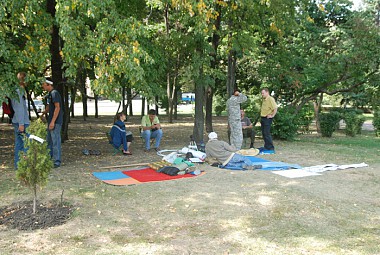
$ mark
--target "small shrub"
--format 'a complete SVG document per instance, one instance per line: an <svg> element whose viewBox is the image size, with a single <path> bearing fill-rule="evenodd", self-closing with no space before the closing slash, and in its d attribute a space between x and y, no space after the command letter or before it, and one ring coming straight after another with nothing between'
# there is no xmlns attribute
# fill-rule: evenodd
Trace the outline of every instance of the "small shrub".
<svg viewBox="0 0 380 255"><path fill-rule="evenodd" d="M16 177L26 186L32 190L34 196L33 205L33 214L36 210L37 186L43 187L47 182L48 176L53 166L46 140L47 131L46 130L46 125L39 119L36 121L32 122L30 126L27 128L27 132L31 135L37 136L45 140L43 143L41 143L33 139L29 139L28 137L24 136L24 143L27 149L27 153L21 153L20 158L18 165L18 169L16 173Z"/></svg>
<svg viewBox="0 0 380 255"><path fill-rule="evenodd" d="M334 111L326 113L321 113L319 116L319 120L321 133L322 137L331 137L333 133L336 129L339 122L341 118L339 113Z"/></svg>
<svg viewBox="0 0 380 255"><path fill-rule="evenodd" d="M290 107L285 107L283 108L279 108L277 113L273 121L271 134L272 134L274 138L278 139L289 140L295 140L293 139L297 136L298 126L297 116L294 112L294 109Z"/></svg>
<svg viewBox="0 0 380 255"><path fill-rule="evenodd" d="M359 123L359 119L357 114L355 112L351 111L350 111L343 114L343 118L346 124L345 130L345 134L348 136L354 137L357 133Z"/></svg>
<svg viewBox="0 0 380 255"><path fill-rule="evenodd" d="M374 117L372 123L375 129L375 133L377 137L380 137L380 109L377 109L374 113Z"/></svg>
<svg viewBox="0 0 380 255"><path fill-rule="evenodd" d="M301 132L309 132L310 126L314 118L314 110L312 105L305 105L297 115L298 123L298 125L301 130Z"/></svg>

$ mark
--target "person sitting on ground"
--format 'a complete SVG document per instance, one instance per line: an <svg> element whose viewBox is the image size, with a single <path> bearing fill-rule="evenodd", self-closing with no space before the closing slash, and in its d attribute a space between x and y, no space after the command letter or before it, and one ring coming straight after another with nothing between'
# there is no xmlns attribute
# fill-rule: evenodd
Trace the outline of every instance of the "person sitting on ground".
<svg viewBox="0 0 380 255"><path fill-rule="evenodd" d="M110 134L112 139L112 144L115 148L119 148L123 145L123 149L122 151L124 155L132 155L132 154L129 149L133 138L131 131L127 130L126 129L124 121L126 120L126 115L122 112L118 113L117 113L115 118L116 120L113 126L112 126Z"/></svg>
<svg viewBox="0 0 380 255"><path fill-rule="evenodd" d="M241 117L241 122L242 128L243 138L250 138L250 144L249 148L254 148L255 134L252 122L251 121L248 117L245 116L245 112L242 108L240 111ZM231 130L230 130L228 126L228 136L230 142L230 140Z"/></svg>
<svg viewBox="0 0 380 255"><path fill-rule="evenodd" d="M163 133L158 117L156 116L156 112L153 108L148 111L148 115L143 116L141 121L142 133L142 137L145 141L145 152L149 152L150 150L150 140L151 138L155 138L155 150L158 151L160 150L160 144L163 134Z"/></svg>
<svg viewBox="0 0 380 255"><path fill-rule="evenodd" d="M254 165L252 161L251 161L246 157L237 153L238 150L232 145L231 145L226 142L219 140L216 132L212 132L208 134L209 140L206 145L206 158L208 162L212 161L216 161L223 166L229 168L236 168L241 169L252 170L261 167L258 165Z"/></svg>

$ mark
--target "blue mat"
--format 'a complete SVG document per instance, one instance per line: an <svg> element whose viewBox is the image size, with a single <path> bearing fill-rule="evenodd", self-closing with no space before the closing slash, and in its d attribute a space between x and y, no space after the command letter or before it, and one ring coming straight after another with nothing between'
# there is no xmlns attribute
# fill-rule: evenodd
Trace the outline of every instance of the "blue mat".
<svg viewBox="0 0 380 255"><path fill-rule="evenodd" d="M113 172L93 172L93 175L99 179L104 180L115 180L124 178L128 178L130 177L121 172L123 171L115 171Z"/></svg>
<svg viewBox="0 0 380 255"><path fill-rule="evenodd" d="M279 170L298 169L302 168L300 165L296 164L290 164L282 162L277 162L271 161L264 159L252 156L247 156L247 158L256 165L262 165L262 168L256 170L268 170L272 171ZM224 169L235 170L245 170L245 169L233 167L220 167Z"/></svg>

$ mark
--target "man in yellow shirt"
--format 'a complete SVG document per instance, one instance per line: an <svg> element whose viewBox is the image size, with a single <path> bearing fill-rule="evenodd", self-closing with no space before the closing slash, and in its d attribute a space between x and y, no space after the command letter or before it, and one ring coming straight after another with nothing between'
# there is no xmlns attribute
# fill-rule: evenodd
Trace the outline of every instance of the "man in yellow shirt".
<svg viewBox="0 0 380 255"><path fill-rule="evenodd" d="M263 99L261 107L261 128L264 141L264 149L267 150L273 150L274 152L274 147L270 130L273 119L277 112L277 105L273 97L270 96L268 88L262 88L261 93Z"/></svg>
<svg viewBox="0 0 380 255"><path fill-rule="evenodd" d="M148 115L143 116L141 122L142 132L142 136L145 141L145 152L149 152L150 150L150 140L151 138L155 138L155 150L158 151L160 150L159 146L163 135L163 131L162 130L161 125L154 109L151 109L148 111Z"/></svg>

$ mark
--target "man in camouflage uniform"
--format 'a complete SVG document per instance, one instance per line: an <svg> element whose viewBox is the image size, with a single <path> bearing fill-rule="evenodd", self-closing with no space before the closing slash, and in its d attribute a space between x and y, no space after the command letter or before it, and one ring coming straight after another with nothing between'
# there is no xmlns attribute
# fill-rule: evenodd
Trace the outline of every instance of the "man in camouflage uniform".
<svg viewBox="0 0 380 255"><path fill-rule="evenodd" d="M231 136L230 139L231 145L233 145L239 150L241 149L243 141L243 137L240 113L240 104L246 101L247 97L239 91L235 90L233 94L227 101L228 123L231 132Z"/></svg>

